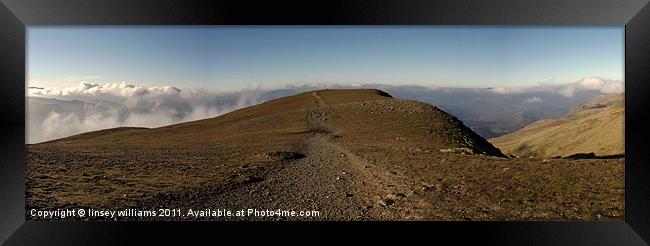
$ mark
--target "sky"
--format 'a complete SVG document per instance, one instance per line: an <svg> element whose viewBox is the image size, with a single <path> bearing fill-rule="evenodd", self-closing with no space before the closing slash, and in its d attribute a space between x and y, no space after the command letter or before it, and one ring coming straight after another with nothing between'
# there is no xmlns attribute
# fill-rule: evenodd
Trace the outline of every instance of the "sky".
<svg viewBox="0 0 650 246"><path fill-rule="evenodd" d="M65 87L78 85L81 80L102 83L122 82L147 86L171 85L180 88L217 90L257 86L268 87L317 83L416 85L448 87L508 87L533 86L542 83L571 83L585 77L596 76L612 80L624 80L624 27L473 27L407 26L373 27L364 26L318 27L297 26L289 27L225 27L221 26L117 27L109 26L85 27L30 26L28 30L28 86L49 87Z"/></svg>

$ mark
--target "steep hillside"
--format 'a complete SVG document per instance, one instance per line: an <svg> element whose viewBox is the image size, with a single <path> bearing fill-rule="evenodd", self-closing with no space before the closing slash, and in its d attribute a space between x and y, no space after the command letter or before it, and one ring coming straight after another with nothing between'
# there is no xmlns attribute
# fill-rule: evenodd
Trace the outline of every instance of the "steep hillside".
<svg viewBox="0 0 650 246"><path fill-rule="evenodd" d="M395 99L383 91L369 90L319 90L273 100L213 118L156 128L118 128L86 133L44 143L27 146L27 211L32 208L44 209L85 208L117 210L127 208L150 210L161 208L194 209L275 209L299 211L320 211L318 217L196 217L184 215L179 217L115 218L121 220L410 220L617 219L623 216L623 160L597 160L569 160L506 159L501 152L454 117L431 105L413 101ZM595 181L603 184L596 187L591 186Z"/></svg>
<svg viewBox="0 0 650 246"><path fill-rule="evenodd" d="M572 109L565 117L558 119L550 119L538 121L518 131L496 138L490 139L490 142L508 154L523 157L555 157L560 156L565 157L577 154L586 154L593 153L598 156L624 155L624 103L622 95L609 95L596 97L585 102Z"/></svg>

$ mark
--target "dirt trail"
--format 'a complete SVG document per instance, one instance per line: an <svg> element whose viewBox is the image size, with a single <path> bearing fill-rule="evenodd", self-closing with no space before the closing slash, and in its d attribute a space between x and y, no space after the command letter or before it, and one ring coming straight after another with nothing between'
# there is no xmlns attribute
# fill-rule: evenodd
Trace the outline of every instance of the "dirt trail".
<svg viewBox="0 0 650 246"><path fill-rule="evenodd" d="M339 153L345 157L344 161L344 165L335 168L345 168L352 171L352 175L362 182L355 182L351 185L362 185L362 187L356 187L366 204L370 204L365 207L375 220L380 219L399 220L403 219L422 218L421 214L417 212L419 204L427 203L419 197L414 196L413 187L401 177L390 170L386 170L370 164L347 149L330 141L333 138L342 137L335 127L327 124L327 120L333 116L334 114L316 91L311 94L316 100L317 106L312 109L312 113L308 115L308 121L312 129L321 132L312 138L323 151L331 151Z"/></svg>
<svg viewBox="0 0 650 246"><path fill-rule="evenodd" d="M375 220L379 219L392 220L403 218L401 214L397 212L400 207L395 201L402 197L385 200L388 191L394 190L395 185L384 185L387 179L371 172L369 166L348 150L329 141L337 136L333 127L327 125L327 118L331 117L329 108L317 93L312 93L316 103L306 111L306 115L308 124L313 133L304 143L302 147L304 158L285 162L277 167L265 171L260 180L238 185L226 190L207 192L201 195L203 199L195 199L190 206L196 208L207 207L215 209L222 208L237 210L252 208L260 210L280 210L308 211L315 210L320 212L320 216L311 218L298 217L294 220ZM235 219L265 219L258 217L232 218ZM286 218L270 217L269 219L294 219ZM179 201L186 205L188 201Z"/></svg>

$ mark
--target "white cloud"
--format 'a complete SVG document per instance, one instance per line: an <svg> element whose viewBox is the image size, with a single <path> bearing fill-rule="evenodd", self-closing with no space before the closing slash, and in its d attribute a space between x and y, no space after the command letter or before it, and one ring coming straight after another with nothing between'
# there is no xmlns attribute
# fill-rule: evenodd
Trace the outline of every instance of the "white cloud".
<svg viewBox="0 0 650 246"><path fill-rule="evenodd" d="M535 97L528 98L524 101L527 103L538 103L542 102L542 99L540 97L534 96Z"/></svg>
<svg viewBox="0 0 650 246"><path fill-rule="evenodd" d="M488 88L489 91L499 94L515 94L520 93L543 92L552 92L568 97L573 97L574 93L581 91L595 91L605 94L624 93L624 82L617 80L609 80L594 76L590 76L581 79L573 83L561 84L556 84L551 81L540 82L538 86L526 87L502 87Z"/></svg>
<svg viewBox="0 0 650 246"><path fill-rule="evenodd" d="M180 90L174 87L169 86L155 87L147 87L149 88L127 84L125 82L119 83L107 83L102 85L95 83L82 81L78 86L62 88L53 87L40 89L38 88L30 88L30 95L34 96L55 97L73 97L96 96L105 96L126 97L139 96L147 94L158 95L172 95L179 94Z"/></svg>
<svg viewBox="0 0 650 246"><path fill-rule="evenodd" d="M507 94L516 94L532 92L544 90L546 90L540 87L542 86L523 86L519 87L490 87L483 90L486 90L493 93L506 95Z"/></svg>
<svg viewBox="0 0 650 246"><path fill-rule="evenodd" d="M580 91L597 91L604 94L609 94L624 93L624 83L621 81L613 80L609 80L594 76L589 76L591 77L586 77L572 84L570 84L559 90L561 94L567 97L572 97L575 92Z"/></svg>
<svg viewBox="0 0 650 246"><path fill-rule="evenodd" d="M55 139L72 135L83 132L84 132L115 127L120 125L117 117L111 117L110 115L92 114L82 118L78 115L73 113L59 113L55 111L50 111L42 122L39 123L37 128L31 128L35 126L28 126L28 131L27 135L28 139L28 143L40 142Z"/></svg>
<svg viewBox="0 0 650 246"><path fill-rule="evenodd" d="M503 87L497 87L496 88L492 88L488 89L495 93L500 94L507 94L512 92L507 88Z"/></svg>
<svg viewBox="0 0 650 246"><path fill-rule="evenodd" d="M603 79L598 77L586 77L574 83L564 84L541 83L537 86L527 87L464 88L404 86L397 86L373 84L349 84L321 83L298 86L287 85L282 92L256 87L233 92L210 93L197 90L184 90L169 86L140 86L123 83L109 83L101 84L89 82L82 82L75 86L60 88L43 86L37 83L28 88L27 95L31 97L46 98L51 101L28 103L28 143L36 143L90 131L123 126L156 127L188 121L214 117L241 108L257 104L267 100L303 91L328 88L375 88L384 90L392 94L393 91L407 99L423 100L428 95L445 95L439 93L463 93L470 92L483 100L487 98L506 98L499 95L516 95L517 102L535 103L537 107L549 92L569 98L577 98L573 95L579 91L593 91L606 94L624 92L624 82ZM442 96L439 100L452 100ZM547 100L542 103L552 103L552 100Z"/></svg>
<svg viewBox="0 0 650 246"><path fill-rule="evenodd" d="M145 87L121 83L111 83L101 84L86 82L82 82L77 86L62 88L49 88L29 87L27 95L33 97L46 98L52 102L48 103L30 103L28 107L28 143L33 143L45 141L90 131L123 126L154 127L194 120L209 118L241 108L260 103L269 98L263 98L265 91L258 89L248 89L236 92L226 93L205 93L195 90L183 90L170 86L161 86Z"/></svg>

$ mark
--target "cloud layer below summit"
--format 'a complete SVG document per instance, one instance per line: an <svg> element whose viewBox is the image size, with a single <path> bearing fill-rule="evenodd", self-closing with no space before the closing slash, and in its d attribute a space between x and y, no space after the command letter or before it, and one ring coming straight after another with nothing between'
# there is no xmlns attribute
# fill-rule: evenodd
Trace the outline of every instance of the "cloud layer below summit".
<svg viewBox="0 0 650 246"><path fill-rule="evenodd" d="M123 83L104 83L81 82L78 86L62 88L49 87L43 88L31 84L28 90L28 111L27 118L28 126L27 143L35 143L55 139L89 131L124 126L153 127L213 117L241 108L257 104L272 99L315 89L333 88L375 88L384 90L399 98L418 100L440 106L454 114L471 126L473 121L480 120L481 112L490 113L505 113L509 108L521 111L555 108L554 115L562 112L556 108L566 108L578 103L586 97L600 94L621 93L625 90L623 82L608 80L597 77L587 77L574 83L566 84L556 84L542 83L537 86L507 88L503 87L491 88L452 88L413 86L397 86L381 84L348 84L322 83L299 85L289 85L273 89L252 88L228 92L209 92L189 89L184 90L171 86L141 86Z"/></svg>

